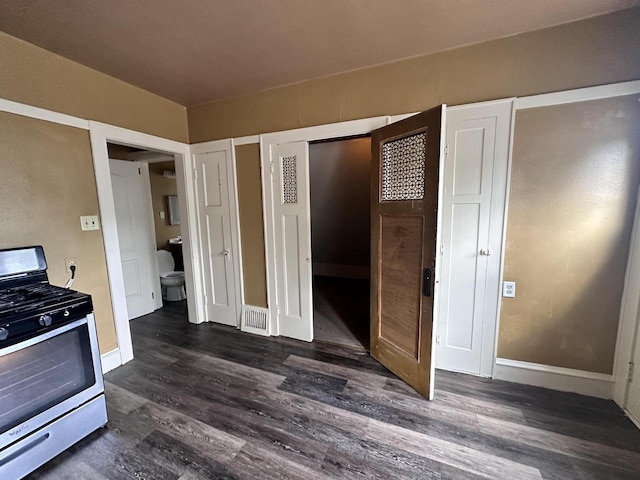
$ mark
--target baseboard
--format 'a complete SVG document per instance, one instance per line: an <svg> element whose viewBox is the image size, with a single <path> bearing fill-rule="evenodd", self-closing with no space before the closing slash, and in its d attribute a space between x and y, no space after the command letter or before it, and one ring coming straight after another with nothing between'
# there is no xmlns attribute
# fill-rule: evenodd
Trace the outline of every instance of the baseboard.
<svg viewBox="0 0 640 480"><path fill-rule="evenodd" d="M101 361L103 373L104 374L122 365L121 357L120 353L119 348L114 349L101 355Z"/></svg>
<svg viewBox="0 0 640 480"><path fill-rule="evenodd" d="M313 275L343 278L358 279L370 279L370 266L323 263L319 263L313 262Z"/></svg>
<svg viewBox="0 0 640 480"><path fill-rule="evenodd" d="M613 389L613 375L538 364L501 358L496 358L493 378L518 383L542 387L560 391L571 392L606 399L612 399Z"/></svg>
<svg viewBox="0 0 640 480"><path fill-rule="evenodd" d="M640 429L640 419L638 419L631 414L627 409L623 409L626 415L635 425L637 427Z"/></svg>

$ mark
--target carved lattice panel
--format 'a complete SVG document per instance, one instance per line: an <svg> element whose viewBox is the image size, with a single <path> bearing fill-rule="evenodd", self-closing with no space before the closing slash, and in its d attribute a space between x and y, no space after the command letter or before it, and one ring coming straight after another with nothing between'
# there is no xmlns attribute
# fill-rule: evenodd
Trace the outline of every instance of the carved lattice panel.
<svg viewBox="0 0 640 480"><path fill-rule="evenodd" d="M417 134L384 143L382 147L382 160L381 201L420 200L424 198L425 190L425 173L427 132Z"/></svg>
<svg viewBox="0 0 640 480"><path fill-rule="evenodd" d="M282 157L282 183L283 187L282 192L282 204L297 204L297 179L296 160L296 156Z"/></svg>

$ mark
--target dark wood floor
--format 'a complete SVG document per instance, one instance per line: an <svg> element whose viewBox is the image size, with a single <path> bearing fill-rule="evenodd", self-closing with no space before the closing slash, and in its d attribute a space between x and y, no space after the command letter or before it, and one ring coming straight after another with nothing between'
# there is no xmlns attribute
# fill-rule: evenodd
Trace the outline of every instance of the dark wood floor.
<svg viewBox="0 0 640 480"><path fill-rule="evenodd" d="M109 424L34 473L31 478L48 479L308 479L322 478L437 479L640 479L640 433L613 402L439 371L436 377L436 399L428 403L370 358L365 352L337 346L258 337L213 324L190 325L178 306L132 321L136 360L106 375Z"/></svg>

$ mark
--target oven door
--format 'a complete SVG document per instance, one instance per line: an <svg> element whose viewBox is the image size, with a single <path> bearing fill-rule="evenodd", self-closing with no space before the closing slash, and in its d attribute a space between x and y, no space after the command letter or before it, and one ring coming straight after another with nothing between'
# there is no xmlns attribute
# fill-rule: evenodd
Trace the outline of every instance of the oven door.
<svg viewBox="0 0 640 480"><path fill-rule="evenodd" d="M91 315L46 332L38 336L0 350L0 450L16 441L88 401L103 392L104 388L94 319Z"/></svg>

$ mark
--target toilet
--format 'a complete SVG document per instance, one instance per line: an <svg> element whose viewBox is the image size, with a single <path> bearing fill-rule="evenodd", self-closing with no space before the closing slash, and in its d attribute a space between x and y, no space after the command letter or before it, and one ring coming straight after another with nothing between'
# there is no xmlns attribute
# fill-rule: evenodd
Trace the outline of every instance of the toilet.
<svg viewBox="0 0 640 480"><path fill-rule="evenodd" d="M184 272L180 271L174 271L175 265L173 257L170 252L163 250L157 250L157 261L160 279L163 300L170 301L180 301L186 299L185 282Z"/></svg>

